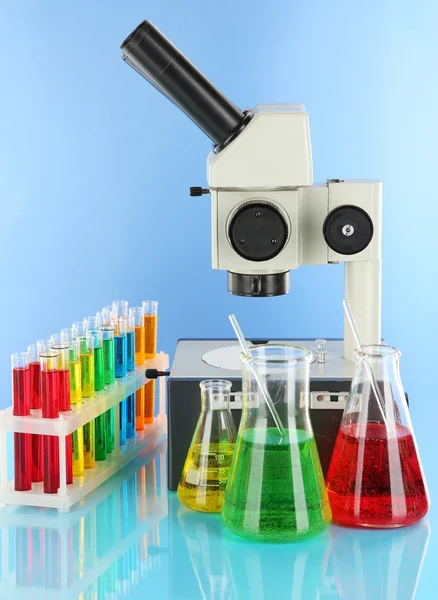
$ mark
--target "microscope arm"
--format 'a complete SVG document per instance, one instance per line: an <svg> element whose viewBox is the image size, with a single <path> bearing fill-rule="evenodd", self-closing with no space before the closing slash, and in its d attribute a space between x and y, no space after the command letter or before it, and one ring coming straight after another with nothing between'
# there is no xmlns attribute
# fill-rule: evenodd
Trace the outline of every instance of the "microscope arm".
<svg viewBox="0 0 438 600"><path fill-rule="evenodd" d="M363 345L380 343L381 339L381 259L361 262L344 262L344 296L348 301L356 321ZM345 317L344 322L344 355L346 359L352 360L353 354L356 344L352 335L350 325Z"/></svg>

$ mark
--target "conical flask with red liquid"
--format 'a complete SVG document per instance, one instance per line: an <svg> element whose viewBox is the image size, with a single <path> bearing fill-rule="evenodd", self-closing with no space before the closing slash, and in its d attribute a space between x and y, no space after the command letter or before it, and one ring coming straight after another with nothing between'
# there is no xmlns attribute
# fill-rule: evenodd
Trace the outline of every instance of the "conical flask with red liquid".
<svg viewBox="0 0 438 600"><path fill-rule="evenodd" d="M355 370L350 392L333 453L327 476L327 488L333 515L333 522L341 525L355 527L388 528L410 525L424 517L429 507L429 496L415 440L404 391L399 372L400 351L393 347L383 345L363 346L355 351Z"/></svg>

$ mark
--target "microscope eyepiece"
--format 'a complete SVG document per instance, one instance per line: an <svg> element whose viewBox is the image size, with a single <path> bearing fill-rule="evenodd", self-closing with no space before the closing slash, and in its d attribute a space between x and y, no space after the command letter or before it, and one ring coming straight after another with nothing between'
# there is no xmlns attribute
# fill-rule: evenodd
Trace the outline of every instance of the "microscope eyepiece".
<svg viewBox="0 0 438 600"><path fill-rule="evenodd" d="M239 133L251 116L243 112L226 98L163 34L148 21L143 21L125 40L121 46L123 59L175 104L211 139L219 150Z"/></svg>

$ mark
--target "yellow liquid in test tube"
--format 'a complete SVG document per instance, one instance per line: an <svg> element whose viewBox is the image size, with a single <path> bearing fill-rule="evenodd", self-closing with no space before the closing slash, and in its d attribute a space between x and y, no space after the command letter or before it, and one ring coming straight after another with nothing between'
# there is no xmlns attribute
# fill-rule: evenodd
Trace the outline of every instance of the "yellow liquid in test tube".
<svg viewBox="0 0 438 600"><path fill-rule="evenodd" d="M81 374L81 382L82 398L90 398L94 396L94 351L93 352L80 355ZM84 445L84 462L85 468L93 468L95 465L95 423L93 419L92 421L84 425L83 429Z"/></svg>
<svg viewBox="0 0 438 600"><path fill-rule="evenodd" d="M84 462L83 429L82 427L72 433L73 470L73 477L82 476L84 473ZM72 405L80 405L82 401L81 386L81 369L80 360L71 361L69 366L70 376L70 399Z"/></svg>

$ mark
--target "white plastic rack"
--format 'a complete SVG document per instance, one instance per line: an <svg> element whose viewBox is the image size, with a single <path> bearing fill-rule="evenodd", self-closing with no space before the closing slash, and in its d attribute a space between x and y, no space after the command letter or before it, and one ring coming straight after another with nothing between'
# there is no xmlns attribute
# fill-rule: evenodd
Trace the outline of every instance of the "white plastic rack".
<svg viewBox="0 0 438 600"><path fill-rule="evenodd" d="M161 352L155 358L146 360L143 366L139 366L122 379L116 379L114 385L101 392L97 392L93 398L83 400L82 405L72 406L70 413L63 413L56 419L42 419L40 410L34 410L30 416L13 416L12 406L0 412L0 507L9 504L57 508L61 513L66 511L146 449L157 443L161 436L167 433L167 421L165 411L166 385L163 377L158 379L159 395L159 413L152 424L145 425L144 431L136 432L135 438L127 439L125 444L120 446L119 434L120 430L119 410L115 411L115 432L114 449L104 462L96 461L94 468L86 469L83 476L75 477L70 485L66 485L66 468L65 437L115 406L151 380L145 378L145 369L156 369L164 372L169 366L169 356ZM7 432L52 435L59 436L60 487L57 494L48 494L43 492L42 483L33 483L30 491L15 491L13 480L8 481L7 472L8 457ZM8 449L13 453L13 448L11 444Z"/></svg>

